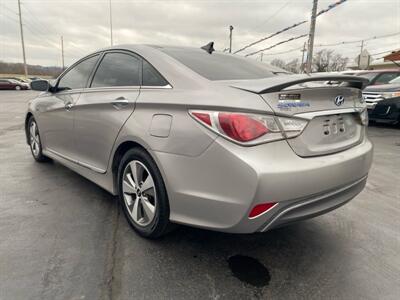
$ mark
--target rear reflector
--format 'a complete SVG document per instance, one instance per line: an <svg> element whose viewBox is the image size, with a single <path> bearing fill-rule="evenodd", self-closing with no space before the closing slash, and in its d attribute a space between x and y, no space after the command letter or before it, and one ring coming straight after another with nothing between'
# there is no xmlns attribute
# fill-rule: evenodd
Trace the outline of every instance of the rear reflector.
<svg viewBox="0 0 400 300"><path fill-rule="evenodd" d="M270 203L264 203L256 205L251 211L250 210L249 217L250 219L255 218L266 212L271 209L279 203L272 202L268 202Z"/></svg>

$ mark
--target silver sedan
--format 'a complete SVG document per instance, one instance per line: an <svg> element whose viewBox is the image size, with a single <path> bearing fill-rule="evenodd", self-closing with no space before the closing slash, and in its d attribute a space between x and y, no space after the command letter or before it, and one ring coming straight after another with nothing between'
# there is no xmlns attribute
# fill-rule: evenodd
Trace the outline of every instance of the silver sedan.
<svg viewBox="0 0 400 300"><path fill-rule="evenodd" d="M167 232L173 223L189 225L213 230L236 233L262 232L278 226L319 215L341 206L356 196L365 186L372 159L372 145L366 136L367 112L360 93L367 81L360 77L337 75L288 75L280 70L259 62L215 51L211 44L201 48L168 47L135 45L124 45L100 50L81 59L62 73L54 83L40 80L31 83L32 89L43 92L29 103L25 125L27 141L35 160L41 162L55 160L87 178L119 198L128 221L137 232L144 237L155 238ZM339 86L327 86L322 83L329 80L344 82Z"/></svg>

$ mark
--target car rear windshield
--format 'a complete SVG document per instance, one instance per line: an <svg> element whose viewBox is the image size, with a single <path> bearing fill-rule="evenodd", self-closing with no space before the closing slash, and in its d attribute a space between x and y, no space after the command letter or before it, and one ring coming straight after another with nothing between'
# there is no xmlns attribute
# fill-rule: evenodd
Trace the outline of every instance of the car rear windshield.
<svg viewBox="0 0 400 300"><path fill-rule="evenodd" d="M269 66L251 59L247 59L237 56L214 52L210 54L204 50L200 49L170 48L161 48L160 50L177 60L197 73L210 80L231 80L254 79L258 79L270 77L275 75Z"/></svg>
<svg viewBox="0 0 400 300"><path fill-rule="evenodd" d="M354 74L357 76L363 77L369 79L367 80L371 80L379 73L375 72L370 72L372 73L364 73Z"/></svg>

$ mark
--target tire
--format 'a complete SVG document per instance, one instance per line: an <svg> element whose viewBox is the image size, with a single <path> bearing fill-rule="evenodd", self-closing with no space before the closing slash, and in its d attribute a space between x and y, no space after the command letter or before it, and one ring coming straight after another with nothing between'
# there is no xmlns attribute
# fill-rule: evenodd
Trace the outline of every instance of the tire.
<svg viewBox="0 0 400 300"><path fill-rule="evenodd" d="M119 200L125 215L129 223L137 233L143 237L153 239L158 238L170 231L172 225L169 221L169 203L165 185L160 172L154 161L148 153L139 148L132 148L124 154L119 165L118 172L118 188Z"/></svg>
<svg viewBox="0 0 400 300"><path fill-rule="evenodd" d="M19 85L15 86L15 90L19 91L20 89L21 91L21 86L17 86Z"/></svg>
<svg viewBox="0 0 400 300"><path fill-rule="evenodd" d="M36 122L33 116L31 116L28 122L28 126L27 131L29 144L32 155L34 159L38 162L45 162L50 161L48 160L50 159L43 155L42 150L42 146L38 127Z"/></svg>

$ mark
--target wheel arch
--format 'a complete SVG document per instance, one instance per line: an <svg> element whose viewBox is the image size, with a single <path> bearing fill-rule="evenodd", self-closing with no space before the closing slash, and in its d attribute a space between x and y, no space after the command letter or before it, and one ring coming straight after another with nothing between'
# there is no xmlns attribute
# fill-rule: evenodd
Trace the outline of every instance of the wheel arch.
<svg viewBox="0 0 400 300"><path fill-rule="evenodd" d="M111 165L111 169L113 184L113 188L116 193L118 190L118 170L120 162L122 158L126 152L133 148L139 148L146 152L153 160L160 172L163 178L165 184L165 178L164 173L161 167L158 162L158 161L150 151L140 143L136 141L130 140L126 140L122 142L121 142L116 149L113 155Z"/></svg>

